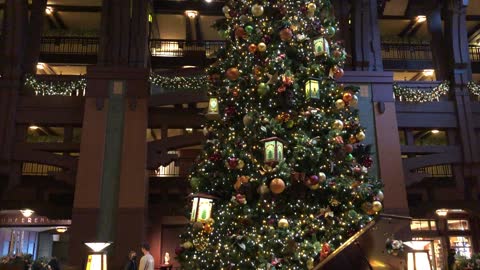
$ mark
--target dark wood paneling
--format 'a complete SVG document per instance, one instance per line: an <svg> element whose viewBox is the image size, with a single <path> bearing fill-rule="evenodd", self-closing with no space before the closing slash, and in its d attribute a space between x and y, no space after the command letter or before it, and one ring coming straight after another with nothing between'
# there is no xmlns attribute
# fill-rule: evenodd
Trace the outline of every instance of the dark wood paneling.
<svg viewBox="0 0 480 270"><path fill-rule="evenodd" d="M453 114L424 113L397 113L398 127L401 128L456 128L458 125L456 116Z"/></svg>
<svg viewBox="0 0 480 270"><path fill-rule="evenodd" d="M453 102L449 101L442 102L420 103L418 103L396 102L396 107L397 113L451 113L455 113L455 106Z"/></svg>

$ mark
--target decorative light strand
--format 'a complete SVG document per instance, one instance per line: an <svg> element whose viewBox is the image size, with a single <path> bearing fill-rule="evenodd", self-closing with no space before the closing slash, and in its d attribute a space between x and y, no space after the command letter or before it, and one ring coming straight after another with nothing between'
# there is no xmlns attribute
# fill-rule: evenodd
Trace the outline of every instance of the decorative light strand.
<svg viewBox="0 0 480 270"><path fill-rule="evenodd" d="M168 77L159 75L152 72L150 75L149 80L152 86L156 86L161 88L165 91L178 91L187 90L194 91L207 90L208 80L206 75L202 75L191 77L177 77L179 76L172 77Z"/></svg>
<svg viewBox="0 0 480 270"><path fill-rule="evenodd" d="M467 88L470 92L473 95L479 98L480 98L480 84L477 83L472 81L467 84Z"/></svg>
<svg viewBox="0 0 480 270"><path fill-rule="evenodd" d="M25 86L31 88L37 96L70 96L74 93L78 93L79 96L83 96L85 92L87 83L85 76L77 80L67 81L52 81L48 82L38 81L35 77L31 75L27 75L25 79Z"/></svg>
<svg viewBox="0 0 480 270"><path fill-rule="evenodd" d="M441 97L448 94L450 87L448 81L444 81L439 85L433 88L429 89L403 87L396 84L393 85L393 89L395 97L404 102L422 103L429 102L439 101Z"/></svg>

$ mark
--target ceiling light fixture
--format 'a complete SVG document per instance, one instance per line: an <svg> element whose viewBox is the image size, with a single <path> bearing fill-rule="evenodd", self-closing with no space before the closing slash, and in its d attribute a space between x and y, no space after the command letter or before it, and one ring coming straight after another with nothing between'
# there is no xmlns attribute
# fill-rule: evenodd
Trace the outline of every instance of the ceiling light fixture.
<svg viewBox="0 0 480 270"><path fill-rule="evenodd" d="M416 21L419 23L422 23L426 21L427 19L428 18L424 15L420 15L416 17Z"/></svg>
<svg viewBox="0 0 480 270"><path fill-rule="evenodd" d="M435 129L430 131L432 132L430 133L434 134L438 134L440 131Z"/></svg>
<svg viewBox="0 0 480 270"><path fill-rule="evenodd" d="M28 127L30 128L28 129L32 130L36 130L40 128L41 127L39 127L35 125L32 125Z"/></svg>
<svg viewBox="0 0 480 270"><path fill-rule="evenodd" d="M197 18L196 17L200 14L196 11L192 10L186 10L185 12L186 16L190 18L191 19Z"/></svg>
<svg viewBox="0 0 480 270"><path fill-rule="evenodd" d="M205 2L210 3L213 1L211 0L205 0Z"/></svg>
<svg viewBox="0 0 480 270"><path fill-rule="evenodd" d="M59 233L64 233L69 229L66 227L56 227L56 231Z"/></svg>
<svg viewBox="0 0 480 270"><path fill-rule="evenodd" d="M36 68L39 70L44 70L45 68L45 64L40 62L38 64L37 62Z"/></svg>
<svg viewBox="0 0 480 270"><path fill-rule="evenodd" d="M447 216L448 212L448 209L438 209L435 211L438 216L443 217Z"/></svg>

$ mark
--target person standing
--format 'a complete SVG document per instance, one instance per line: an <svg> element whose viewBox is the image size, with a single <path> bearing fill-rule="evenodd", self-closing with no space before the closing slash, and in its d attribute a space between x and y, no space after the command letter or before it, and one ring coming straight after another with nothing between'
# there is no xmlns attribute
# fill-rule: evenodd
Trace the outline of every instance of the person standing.
<svg viewBox="0 0 480 270"><path fill-rule="evenodd" d="M125 270L138 270L137 267L136 256L136 252L134 251L130 251L128 257L128 261L125 266L124 269Z"/></svg>
<svg viewBox="0 0 480 270"><path fill-rule="evenodd" d="M150 253L150 248L149 244L145 243L146 244L143 244L141 249L144 256L141 258L138 270L154 270L154 259L152 255Z"/></svg>

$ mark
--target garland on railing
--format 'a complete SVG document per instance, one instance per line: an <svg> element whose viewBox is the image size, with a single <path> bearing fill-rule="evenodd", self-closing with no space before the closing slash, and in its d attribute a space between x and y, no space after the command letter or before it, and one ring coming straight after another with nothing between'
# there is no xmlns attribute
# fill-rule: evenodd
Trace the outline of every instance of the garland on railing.
<svg viewBox="0 0 480 270"><path fill-rule="evenodd" d="M448 94L449 88L449 81L444 81L439 85L431 89L413 88L399 86L398 84L394 84L393 87L394 94L400 101L409 102L421 103L428 102L439 101L440 97Z"/></svg>
<svg viewBox="0 0 480 270"><path fill-rule="evenodd" d="M72 95L72 93L78 92L81 97L85 91L87 83L85 77L83 77L78 80L71 81L65 82L61 81L51 82L46 82L38 81L35 77L31 75L27 75L25 79L25 86L32 88L36 96L51 96L55 95L68 96Z"/></svg>
<svg viewBox="0 0 480 270"><path fill-rule="evenodd" d="M480 98L480 84L476 83L472 81L467 84L467 87L471 94L479 98Z"/></svg>
<svg viewBox="0 0 480 270"><path fill-rule="evenodd" d="M159 75L152 72L150 75L149 80L152 85L159 87L167 91L188 90L198 91L199 90L205 90L207 86L208 79L206 75L202 75L191 77L168 77Z"/></svg>

